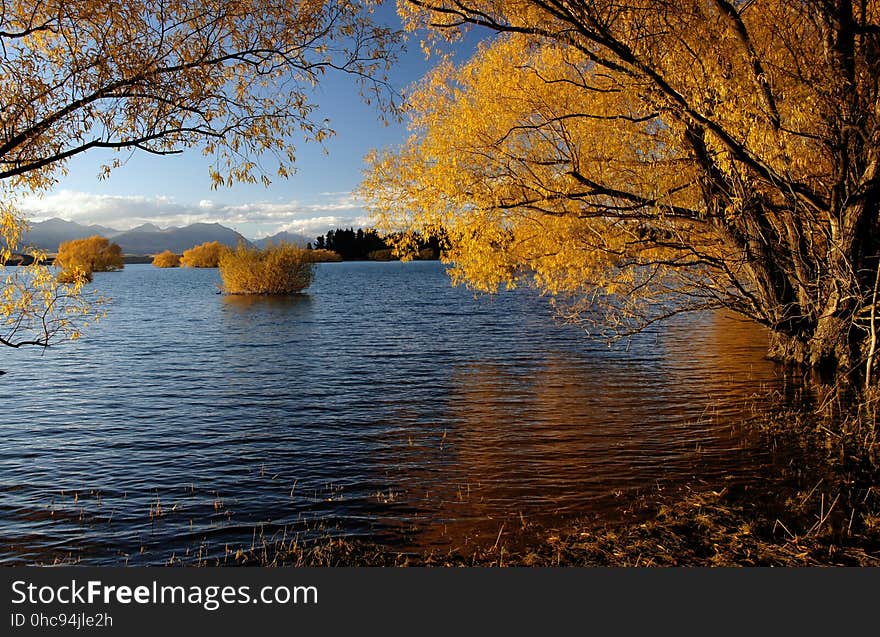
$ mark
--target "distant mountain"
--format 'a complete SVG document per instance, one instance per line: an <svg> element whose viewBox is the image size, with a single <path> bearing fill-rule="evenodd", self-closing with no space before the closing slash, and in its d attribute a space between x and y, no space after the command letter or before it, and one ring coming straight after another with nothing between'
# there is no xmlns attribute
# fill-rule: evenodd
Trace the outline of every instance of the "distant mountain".
<svg viewBox="0 0 880 637"><path fill-rule="evenodd" d="M165 250L169 250L178 254L196 245L206 242L218 241L222 244L233 247L242 242L249 244L248 240L237 232L219 224L196 223L185 227L160 230L149 224L118 234L113 239L122 249L125 254L156 254Z"/></svg>
<svg viewBox="0 0 880 637"><path fill-rule="evenodd" d="M252 242L256 247L263 248L270 242L273 244L288 243L301 247L304 247L312 240L304 235L283 231L269 237L263 238Z"/></svg>
<svg viewBox="0 0 880 637"><path fill-rule="evenodd" d="M185 227L161 229L153 224L147 223L127 231L121 231L98 225L86 225L55 218L41 222L33 223L31 229L25 236L22 244L51 252L57 251L59 244L64 241L88 237L97 234L110 238L120 245L124 254L141 255L155 254L167 250L179 253L201 243L215 241L233 247L240 242L249 243L242 235L217 223L197 223Z"/></svg>
<svg viewBox="0 0 880 637"><path fill-rule="evenodd" d="M22 245L53 252L57 250L60 243L71 240L85 238L98 234L110 238L119 234L118 230L98 225L85 225L57 218L52 218L45 221L31 224L31 229L23 236Z"/></svg>
<svg viewBox="0 0 880 637"><path fill-rule="evenodd" d="M143 232L160 232L163 230L154 224L150 223L145 223L132 229L127 232L132 232L136 231Z"/></svg>

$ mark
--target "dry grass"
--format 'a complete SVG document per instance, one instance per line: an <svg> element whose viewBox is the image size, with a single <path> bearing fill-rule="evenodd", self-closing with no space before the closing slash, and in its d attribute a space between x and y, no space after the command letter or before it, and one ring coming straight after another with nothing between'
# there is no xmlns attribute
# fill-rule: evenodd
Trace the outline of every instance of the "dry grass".
<svg viewBox="0 0 880 637"><path fill-rule="evenodd" d="M804 528L798 534L777 518L768 517L737 501L725 492L691 493L677 502L661 505L649 519L636 519L599 527L587 522L571 522L560 529L530 524L501 527L494 542L482 545L450 546L446 551L408 552L374 542L327 536L305 541L298 537L266 539L262 537L248 548L228 550L222 558L202 560L199 565L222 566L439 566L443 567L472 566L502 567L507 566L613 566L617 567L684 566L880 566L880 528L877 515L863 513L843 535L835 526Z"/></svg>
<svg viewBox="0 0 880 637"><path fill-rule="evenodd" d="M328 535L305 541L298 537L262 538L249 548L230 551L222 558L204 562L214 565L312 566L880 566L880 463L877 456L876 417L866 403L828 417L804 416L803 412L786 412L761 422L767 445L797 451L777 475L770 472L762 483L721 490L681 491L674 495L645 494L621 522L597 524L595 520L573 519L554 527L511 519L499 525L498 533L481 544L464 538L440 552L407 552L398 547Z"/></svg>
<svg viewBox="0 0 880 637"><path fill-rule="evenodd" d="M876 433L876 404L865 400L852 409L822 398L819 402L831 411L821 416L812 409L782 412L752 424L762 432L761 442L780 454L755 481L717 490L687 486L644 492L637 501L627 500L625 516L616 522L580 518L538 524L512 512L487 536L454 536L444 548L431 551L407 550L406 546L342 536L338 527L314 526L315 522L280 528L261 525L253 529L253 540L246 546L210 546L207 542L167 559L167 563L200 566L440 566L444 567L467 566L627 566L880 566L880 466ZM158 494L149 507L150 522L173 513L176 505L159 501ZM215 512L229 510L218 495L213 506Z"/></svg>
<svg viewBox="0 0 880 637"><path fill-rule="evenodd" d="M314 276L314 263L309 251L284 243L276 245L269 245L263 249L251 248L241 244L234 250L225 251L221 256L219 262L219 270L223 285L223 290L228 294L263 295L287 295L299 293L310 285Z"/></svg>

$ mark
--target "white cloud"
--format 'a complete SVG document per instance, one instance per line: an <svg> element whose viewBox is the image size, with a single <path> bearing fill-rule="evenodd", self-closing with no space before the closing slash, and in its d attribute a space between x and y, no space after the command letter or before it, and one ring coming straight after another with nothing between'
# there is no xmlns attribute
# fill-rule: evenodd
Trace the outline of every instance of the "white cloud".
<svg viewBox="0 0 880 637"><path fill-rule="evenodd" d="M99 224L122 230L149 222L161 227L182 226L197 222L222 224L232 228L251 238L258 238L284 231L314 236L336 227L362 227L371 225L361 202L349 192L321 193L314 201L302 202L295 200L271 202L261 201L238 204L229 204L206 199L193 203L180 202L170 197L158 196L151 197L137 196L106 195L64 190L41 197L29 197L22 202L23 213L34 221L57 217L85 224Z"/></svg>
<svg viewBox="0 0 880 637"><path fill-rule="evenodd" d="M366 227L371 225L369 217L365 215L353 217L339 216L332 215L314 217L293 221L281 227L280 230L292 233L304 235L308 237L313 237L324 233L330 229L351 227L356 228Z"/></svg>

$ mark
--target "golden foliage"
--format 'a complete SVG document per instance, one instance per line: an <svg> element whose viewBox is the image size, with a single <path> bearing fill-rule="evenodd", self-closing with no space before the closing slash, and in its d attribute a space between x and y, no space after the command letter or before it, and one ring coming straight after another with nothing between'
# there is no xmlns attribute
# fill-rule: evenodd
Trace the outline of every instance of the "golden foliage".
<svg viewBox="0 0 880 637"><path fill-rule="evenodd" d="M152 263L152 265L161 268L170 268L179 267L181 264L181 256L169 250L167 250L154 256Z"/></svg>
<svg viewBox="0 0 880 637"><path fill-rule="evenodd" d="M82 271L91 280L91 272L101 272L116 271L124 268L124 263L120 246L99 235L87 238L68 241L60 244L54 265L67 272ZM73 278L72 274L67 278Z"/></svg>
<svg viewBox="0 0 880 637"><path fill-rule="evenodd" d="M0 92L4 97L3 125L0 129L0 177L32 189L51 185L56 171L71 157L94 148L133 148L163 155L198 146L214 160L209 173L214 186L271 179L264 165L283 178L292 170L295 151L293 140L303 138L320 143L333 133L324 119L313 118L312 89L325 72L342 71L360 81L374 99L391 100L383 74L396 46L397 36L389 29L374 25L369 16L372 2L309 0L293 3L277 0L219 0L209 3L148 0L125 0L111 4L90 0L14 0L1 5ZM104 166L103 177L121 163L117 158ZM256 158L269 152L275 164L261 164Z"/></svg>
<svg viewBox="0 0 880 637"><path fill-rule="evenodd" d="M180 265L184 267L201 268L217 268L222 255L230 249L228 247L216 241L212 242L206 242L186 250L180 258Z"/></svg>
<svg viewBox="0 0 880 637"><path fill-rule="evenodd" d="M440 0L431 3L399 2L399 10L409 29L427 29L427 42L457 38L468 24L482 24L490 33L469 61L456 66L444 58L410 93L405 107L413 133L402 146L371 154L362 192L381 230L406 232L393 238L400 253L411 249L415 233L447 237L446 260L454 280L486 291L526 283L567 302L565 317L611 335L624 334L682 310L727 306L772 328L795 330L806 342L822 317L834 315L845 322L870 301L880 237L876 221L880 196L880 157L877 38L880 3L870 0L859 13L846 13L847 2L820 7L778 0L734 4L723 0L678 4L647 0L569 4L531 0Z"/></svg>
<svg viewBox="0 0 880 637"><path fill-rule="evenodd" d="M74 266L74 267L63 269L58 273L56 278L59 283L74 284L82 282L83 283L91 282L93 279L93 271L85 269L81 266Z"/></svg>
<svg viewBox="0 0 880 637"><path fill-rule="evenodd" d="M58 283L79 284L93 281L93 272L105 272L118 270L124 268L124 263L120 246L115 243L110 243L107 238L96 235L88 238L73 240L61 243L53 265L61 269L57 276Z"/></svg>
<svg viewBox="0 0 880 637"><path fill-rule="evenodd" d="M341 262L342 258L340 254L332 250L322 249L313 249L309 251L309 255L312 261L316 263L321 262Z"/></svg>
<svg viewBox="0 0 880 637"><path fill-rule="evenodd" d="M314 262L312 252L286 243L275 245L268 245L263 249L251 248L241 244L234 249L225 251L220 257L219 270L225 293L233 294L288 295L300 292L311 284L314 274Z"/></svg>
<svg viewBox="0 0 880 637"><path fill-rule="evenodd" d="M372 22L373 0L305 0L293 3L279 0L217 0L210 3L148 0L122 0L112 3L89 0L11 0L0 4L0 206L3 257L19 253L24 221L13 208L21 194L40 193L51 187L71 159L93 149L140 150L164 156L197 147L212 160L208 175L214 187L240 182L269 182L274 175L285 177L293 171L296 138L321 143L333 133L326 120L314 116L313 89L325 72L346 72L361 83L364 95L388 105L394 100L384 75L397 47L398 35ZM70 276L72 284L60 283L41 265L5 271L0 320L7 328L2 344L49 344L49 340L78 336L83 317L101 313L82 294L83 277ZM105 179L123 160L115 157L102 167L100 177Z"/></svg>
<svg viewBox="0 0 880 637"><path fill-rule="evenodd" d="M58 281L52 268L45 265L47 259L45 253L37 250L27 250L28 255L34 259L32 265L12 267L6 266L18 249L26 223L17 215L11 202L14 198L0 199L0 266L3 270L0 294L0 344L15 347L26 345L46 346L59 341L77 339L88 326L103 317L102 307L104 300L100 298L87 298L82 290L86 276L73 277L70 282Z"/></svg>

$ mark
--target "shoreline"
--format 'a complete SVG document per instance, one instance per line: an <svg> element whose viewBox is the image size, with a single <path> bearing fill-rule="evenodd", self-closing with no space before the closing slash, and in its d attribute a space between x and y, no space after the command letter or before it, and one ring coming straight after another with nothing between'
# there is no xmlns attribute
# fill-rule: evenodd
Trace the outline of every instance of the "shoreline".
<svg viewBox="0 0 880 637"><path fill-rule="evenodd" d="M685 484L672 491L648 491L633 499L613 521L582 517L537 523L512 515L498 519L499 531L482 535L453 537L444 548L410 549L395 542L340 536L319 528L305 534L286 527L267 538L262 526L254 527L254 540L248 547L200 545L181 554L167 556L159 565L192 567L592 567L708 567L755 566L768 567L857 566L880 567L880 458L874 418L864 404L861 413L826 417L788 412L758 424L766 445L800 451L778 473L719 490ZM57 561L52 565L84 565L78 558Z"/></svg>
<svg viewBox="0 0 880 637"><path fill-rule="evenodd" d="M873 492L873 499L861 511L826 505L828 510L812 513L812 502L804 502L797 517L774 516L758 503L748 504L748 490L693 491L681 497L641 502L617 522L599 523L594 519L578 518L553 524L527 522L509 527L502 525L496 538L485 537L481 542L465 537L443 549L411 551L377 541L328 536L303 541L298 535L268 540L255 534L255 543L247 548L227 548L223 557L208 557L198 552L171 556L164 563L164 567L277 567L282 568L417 567L754 567L880 567L880 492ZM62 560L52 566L83 566L82 562ZM787 507L787 515L794 516L794 507Z"/></svg>
<svg viewBox="0 0 880 637"><path fill-rule="evenodd" d="M778 518L772 519L738 503L725 492L695 492L680 500L659 505L653 516L598 526L589 521L577 520L558 527L530 524L501 533L495 543L464 547L451 547L445 551L406 552L376 542L338 538L325 538L311 542L283 541L231 553L224 558L195 564L179 561L171 564L207 566L340 567L663 567L696 566L703 567L764 566L802 567L813 566L859 566L880 567L880 523L842 533L838 524L826 519L825 524L811 530L799 527L801 535Z"/></svg>
<svg viewBox="0 0 880 637"><path fill-rule="evenodd" d="M501 529L496 537L462 538L444 550L410 551L368 540L325 537L304 543L296 539L265 542L198 565L209 566L390 567L462 567L647 567L699 566L704 567L759 566L805 567L814 566L880 566L880 464L874 416L863 413L827 417L789 413L758 424L765 437L765 444L801 450L795 461L775 477L781 487L770 481L717 490L683 487L673 495L644 494L615 521L608 522L580 517L549 524L526 522Z"/></svg>

